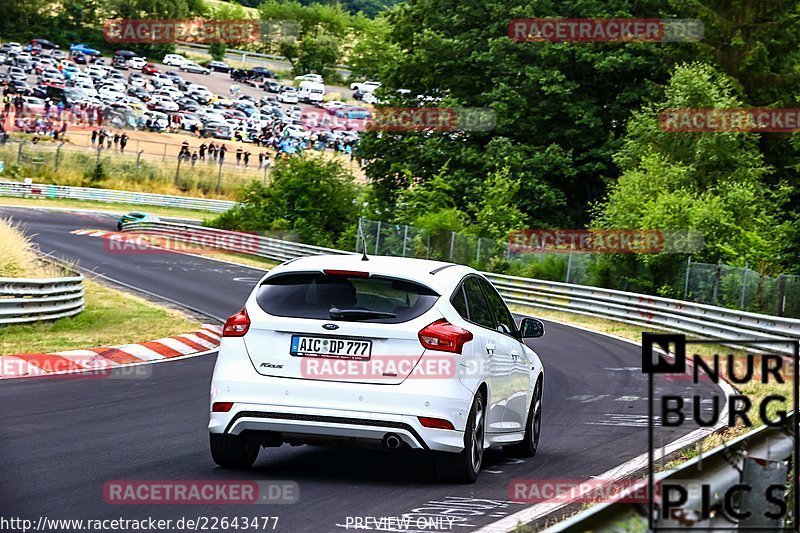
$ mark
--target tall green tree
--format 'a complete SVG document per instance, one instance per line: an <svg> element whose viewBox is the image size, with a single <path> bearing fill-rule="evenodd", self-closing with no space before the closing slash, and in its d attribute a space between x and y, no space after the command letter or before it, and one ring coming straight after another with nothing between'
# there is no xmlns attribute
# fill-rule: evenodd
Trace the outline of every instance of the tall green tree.
<svg viewBox="0 0 800 533"><path fill-rule="evenodd" d="M398 106L418 106L417 94L442 98L440 106L491 108L496 114L497 126L489 132L370 134L361 143L359 155L365 159L367 175L387 208L393 206L398 192L409 185L409 178L426 180L439 171L444 161L449 161L449 181L458 192L457 207L474 217L473 206L478 205L486 189L485 176L506 169L520 183L514 201L531 223L558 226L579 225L588 221L587 206L601 196L616 174L610 159L617 147L627 119L654 85L666 81L670 66L687 45L660 43L516 43L508 37L508 22L517 17L562 17L663 16L671 14L662 2L592 1L529 0L521 3L508 0L477 1L409 0L387 14L392 24L391 40L402 50L397 61L387 67L381 80L385 86L382 95ZM407 98L397 96L396 89L408 89Z"/></svg>
<svg viewBox="0 0 800 533"><path fill-rule="evenodd" d="M773 169L767 164L759 148L757 133L696 133L663 131L659 123L660 110L670 108L736 108L742 106L742 96L728 76L705 64L695 63L677 67L662 96L635 113L631 119L621 148L614 157L622 173L603 202L597 206L594 225L601 228L694 231L703 237L702 249L693 254L694 260L744 265L745 261L764 270L773 270L781 261L780 251L789 228L780 218L786 197L784 189L772 190L764 183ZM638 276L647 289L655 291L672 282L686 256L671 254L642 255L637 256L613 257L606 261L606 267L618 275Z"/></svg>

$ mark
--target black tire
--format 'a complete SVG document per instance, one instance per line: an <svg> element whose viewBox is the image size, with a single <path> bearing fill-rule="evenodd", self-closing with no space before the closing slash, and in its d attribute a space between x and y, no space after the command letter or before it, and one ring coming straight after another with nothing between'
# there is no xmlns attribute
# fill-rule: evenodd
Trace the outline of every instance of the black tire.
<svg viewBox="0 0 800 533"><path fill-rule="evenodd" d="M537 451L538 447L541 430L542 402L542 380L537 382L534 392L526 423L525 435L523 441L515 444L504 447L504 452L516 457L534 457Z"/></svg>
<svg viewBox="0 0 800 533"><path fill-rule="evenodd" d="M466 484L475 483L481 468L484 451L483 447L485 435L485 402L483 397L479 392L473 401L464 435L464 449L458 453L439 453L437 460L440 476L449 481Z"/></svg>
<svg viewBox="0 0 800 533"><path fill-rule="evenodd" d="M254 463L260 450L260 444L256 441L240 435L227 435L210 433L210 448L212 457L215 463L222 468L245 469L250 468Z"/></svg>

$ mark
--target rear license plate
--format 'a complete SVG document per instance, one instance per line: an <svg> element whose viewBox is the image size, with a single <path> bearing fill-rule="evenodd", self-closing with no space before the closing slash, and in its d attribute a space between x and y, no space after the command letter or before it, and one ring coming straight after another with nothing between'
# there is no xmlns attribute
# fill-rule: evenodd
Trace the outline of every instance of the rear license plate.
<svg viewBox="0 0 800 533"><path fill-rule="evenodd" d="M372 344L372 340L342 339L344 338L321 337L301 336L293 335L291 339L290 355L294 356L311 357L329 357L362 360L370 360Z"/></svg>

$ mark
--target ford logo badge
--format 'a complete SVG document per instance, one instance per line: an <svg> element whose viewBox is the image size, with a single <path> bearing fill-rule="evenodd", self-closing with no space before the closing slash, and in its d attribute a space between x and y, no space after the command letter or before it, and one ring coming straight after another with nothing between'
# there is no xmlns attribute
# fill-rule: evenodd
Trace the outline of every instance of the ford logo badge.
<svg viewBox="0 0 800 533"><path fill-rule="evenodd" d="M322 326L322 327L327 330L335 330L339 328L339 326L335 324L329 323L327 323Z"/></svg>

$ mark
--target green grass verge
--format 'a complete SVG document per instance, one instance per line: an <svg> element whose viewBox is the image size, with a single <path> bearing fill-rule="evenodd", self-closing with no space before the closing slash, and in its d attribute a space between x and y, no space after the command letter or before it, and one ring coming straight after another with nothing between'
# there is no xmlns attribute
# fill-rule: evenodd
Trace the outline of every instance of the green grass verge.
<svg viewBox="0 0 800 533"><path fill-rule="evenodd" d="M216 217L217 213L168 207L150 206L136 204L110 203L94 201L66 199L32 198L0 197L0 205L12 206L51 207L69 209L69 208L88 209L120 214L136 211L149 213L159 216L189 219L194 219L198 221L209 220Z"/></svg>
<svg viewBox="0 0 800 533"><path fill-rule="evenodd" d="M87 279L84 283L86 305L85 310L73 317L47 322L0 327L0 354L7 355L29 353L43 353L147 341L192 331L201 324L188 318L181 312L156 305L142 298Z"/></svg>

